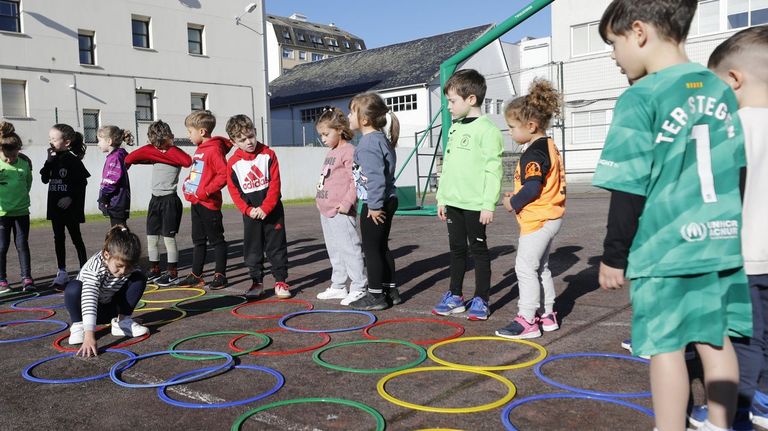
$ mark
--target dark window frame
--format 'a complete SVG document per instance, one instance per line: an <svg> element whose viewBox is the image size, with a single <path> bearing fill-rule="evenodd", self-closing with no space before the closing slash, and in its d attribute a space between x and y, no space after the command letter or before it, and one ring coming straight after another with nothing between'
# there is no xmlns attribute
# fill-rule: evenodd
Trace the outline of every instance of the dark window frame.
<svg viewBox="0 0 768 431"><path fill-rule="evenodd" d="M190 98L190 103L191 111L193 112L199 110L204 110L208 109L208 94L206 93L191 93ZM195 107L194 100L197 97L202 99L202 107Z"/></svg>
<svg viewBox="0 0 768 431"><path fill-rule="evenodd" d="M96 65L95 56L95 45L94 41L95 37L95 33L90 31L87 32L83 31L78 32L78 36L79 58L80 64L89 65ZM87 40L89 46L85 47L83 45L83 40ZM83 54L87 55L86 61L83 61Z"/></svg>
<svg viewBox="0 0 768 431"><path fill-rule="evenodd" d="M132 20L132 46L138 48L151 49L150 30L150 19L146 19L133 17ZM136 31L135 24L141 24L144 33ZM141 43L137 44L137 37L146 39L145 44Z"/></svg>
<svg viewBox="0 0 768 431"><path fill-rule="evenodd" d="M10 14L4 14L0 13L0 31L3 31L17 33L21 33L21 25L20 0L0 0L0 6L8 6L12 9ZM13 23L15 25L15 29L11 28L4 28L5 22L9 23ZM4 9L0 7L0 12ZM13 13L15 8L15 14Z"/></svg>
<svg viewBox="0 0 768 431"><path fill-rule="evenodd" d="M139 121L155 121L154 102L154 90L136 90L136 119ZM149 96L149 105L139 105L139 96L140 94ZM142 108L149 111L149 117L142 115L143 111L142 112Z"/></svg>
<svg viewBox="0 0 768 431"><path fill-rule="evenodd" d="M188 53L195 55L205 55L204 48L203 37L204 39L204 26L196 25L192 24L188 24L187 29L188 49ZM192 33L196 33L199 37L199 41L195 41L190 37ZM193 45L196 45L199 51L200 52L193 52Z"/></svg>
<svg viewBox="0 0 768 431"><path fill-rule="evenodd" d="M100 111L92 109L83 109L82 113L83 117L83 139L86 144L94 144L98 143L98 130L100 126ZM87 117L95 118L95 127L88 127Z"/></svg>

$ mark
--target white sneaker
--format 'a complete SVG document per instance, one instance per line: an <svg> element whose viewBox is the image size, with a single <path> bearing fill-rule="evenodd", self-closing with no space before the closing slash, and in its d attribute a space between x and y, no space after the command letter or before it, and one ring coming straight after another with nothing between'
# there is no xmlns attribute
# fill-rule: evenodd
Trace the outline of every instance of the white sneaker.
<svg viewBox="0 0 768 431"><path fill-rule="evenodd" d="M70 335L68 341L69 345L78 345L83 343L84 339L84 328L82 322L73 322L70 328Z"/></svg>
<svg viewBox="0 0 768 431"><path fill-rule="evenodd" d="M317 294L317 299L325 300L332 299L344 299L347 297L347 293L346 289L342 288L334 288L330 287L325 290Z"/></svg>
<svg viewBox="0 0 768 431"><path fill-rule="evenodd" d="M356 301L366 296L367 291L350 291L344 298L340 303L342 305L347 306Z"/></svg>
<svg viewBox="0 0 768 431"><path fill-rule="evenodd" d="M70 278L68 274L65 270L59 269L56 276L53 281L52 280L51 286L59 285L60 286L65 286L70 280Z"/></svg>
<svg viewBox="0 0 768 431"><path fill-rule="evenodd" d="M122 320L118 321L117 318L113 318L111 322L111 332L113 336L130 337L136 337L144 335L149 332L147 327L135 322L131 317L125 316Z"/></svg>

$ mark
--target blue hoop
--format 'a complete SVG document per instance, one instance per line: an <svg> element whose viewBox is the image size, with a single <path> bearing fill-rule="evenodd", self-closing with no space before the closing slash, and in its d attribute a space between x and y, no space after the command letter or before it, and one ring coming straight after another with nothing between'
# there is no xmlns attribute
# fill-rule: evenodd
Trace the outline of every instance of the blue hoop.
<svg viewBox="0 0 768 431"><path fill-rule="evenodd" d="M362 329L376 322L376 316L370 312L354 310L303 310L301 311L291 313L284 316L279 320L278 325L282 328L293 332L310 333L330 333L352 331ZM364 315L369 317L369 322L362 325L353 327L336 329L323 329L315 330L294 328L286 325L285 322L291 318L296 316L311 313L348 313Z"/></svg>
<svg viewBox="0 0 768 431"><path fill-rule="evenodd" d="M12 309L20 310L41 309L39 308L52 309L56 309L66 307L64 303L49 306L31 307L23 307L18 305L20 304L35 300L48 299L46 298L58 297L60 296L63 300L64 294L62 293L60 294L41 296L37 296L30 298L26 298L16 302L11 305Z"/></svg>
<svg viewBox="0 0 768 431"><path fill-rule="evenodd" d="M262 393L250 398L230 402L206 404L190 403L175 400L167 396L165 392L167 386L157 387L157 393L161 400L169 404L180 407L196 409L219 408L223 408L241 405L260 400L268 397L276 393L284 385L285 379L281 373L271 368L253 365L242 365L236 365L232 368L239 369L250 369L263 371L272 375L277 379L276 384L270 389ZM183 373L168 379L168 382L174 383L176 379L201 371L207 370L214 367L210 367Z"/></svg>
<svg viewBox="0 0 768 431"><path fill-rule="evenodd" d="M534 401L550 399L587 399L619 405L630 408L645 414L651 417L655 417L651 410L636 404L619 399L599 397L576 393L552 393L550 394L544 394L536 395L515 401L507 405L501 413L501 418L505 428L509 431L520 431L509 421L509 413L515 408L523 404Z"/></svg>
<svg viewBox="0 0 768 431"><path fill-rule="evenodd" d="M535 375L545 382L555 387L569 391L594 397L640 398L643 397L651 397L651 392L625 393L617 393L594 391L575 387L563 384L556 381L543 375L541 368L546 364L555 360L578 357L599 357L621 359L630 360L650 365L650 361L642 358L632 356L608 353L571 353L569 354L563 354L552 356L537 364L534 370Z"/></svg>
<svg viewBox="0 0 768 431"><path fill-rule="evenodd" d="M111 380L121 386L129 388L155 388L192 382L220 371L230 368L233 362L233 357L227 353L212 351L183 350L163 351L154 352L122 360L113 365L109 373ZM125 362L132 361L131 366L140 360L152 357L172 353L211 355L220 356L228 361L221 365L192 371L197 374L185 379L179 379L172 382L169 379L164 382L153 384L134 384L125 382L119 379L117 375L118 372L122 373L130 367L121 365Z"/></svg>
<svg viewBox="0 0 768 431"><path fill-rule="evenodd" d="M60 320L51 319L39 320L32 319L28 320L18 320L14 321L0 322L0 327L8 326L17 324L36 323L53 323L61 326L59 328L47 333L23 338L4 340L0 340L0 344L7 343L11 343L27 341L41 338L61 332L65 330L69 327L69 324L65 322Z"/></svg>
<svg viewBox="0 0 768 431"><path fill-rule="evenodd" d="M66 357L74 356L77 352L67 352L40 360L28 366L23 370L22 375L25 379L36 383L53 384L58 384L77 383L101 379L104 378L109 377L109 372L99 375L81 378L61 379L47 379L35 377L31 373L32 369L44 363L61 358ZM131 359L136 357L135 354L127 350L109 348L111 349L106 349L106 352L112 352L124 354ZM129 367L134 364L130 362L125 368Z"/></svg>

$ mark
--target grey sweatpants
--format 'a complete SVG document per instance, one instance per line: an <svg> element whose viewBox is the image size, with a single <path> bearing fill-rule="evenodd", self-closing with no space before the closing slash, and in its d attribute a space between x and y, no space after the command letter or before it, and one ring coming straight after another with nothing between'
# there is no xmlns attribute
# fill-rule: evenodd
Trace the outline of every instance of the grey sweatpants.
<svg viewBox="0 0 768 431"><path fill-rule="evenodd" d="M562 219L546 221L542 228L534 232L520 236L515 265L519 291L518 314L524 317L527 321L532 321L540 306L542 293L544 298L544 314L552 313L555 299L555 293L554 284L548 264L550 250L554 237L558 232L562 223Z"/></svg>
<svg viewBox="0 0 768 431"><path fill-rule="evenodd" d="M339 214L331 218L321 215L321 224L327 250L332 267L331 288L345 289L347 280L351 280L349 291L365 291L367 279L361 246L361 241L357 231L357 221L356 217L343 214Z"/></svg>

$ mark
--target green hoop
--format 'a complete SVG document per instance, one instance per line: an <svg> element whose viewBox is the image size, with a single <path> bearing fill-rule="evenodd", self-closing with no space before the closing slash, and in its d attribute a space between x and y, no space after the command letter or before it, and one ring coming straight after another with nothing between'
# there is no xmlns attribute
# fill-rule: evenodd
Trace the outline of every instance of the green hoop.
<svg viewBox="0 0 768 431"><path fill-rule="evenodd" d="M187 341L208 336L237 334L238 335L249 335L258 337L262 339L262 343L248 349L231 354L232 357L238 357L258 350L265 347L270 344L271 340L267 335L249 331L240 331L234 330L232 331L224 331L206 332L187 337L173 342L168 348L169 351L173 351L180 344ZM172 352L171 355L176 358L187 360L211 360L219 358L221 356L188 356Z"/></svg>
<svg viewBox="0 0 768 431"><path fill-rule="evenodd" d="M364 404L354 401L336 398L297 398L295 399L285 400L271 403L248 411L236 419L231 428L231 431L239 431L243 423L251 416L262 411L277 407L295 404L306 403L334 403L354 407L364 411L374 417L376 421L376 431L385 431L385 419L378 411Z"/></svg>
<svg viewBox="0 0 768 431"><path fill-rule="evenodd" d="M360 340L340 343L328 346L316 351L313 355L313 361L324 367L339 371L367 374L390 373L414 367L423 362L427 357L426 350L422 347L408 341L392 339L386 339L378 340ZM391 343L400 344L412 348L418 352L419 358L412 362L398 367L379 369L361 369L344 367L328 363L321 359L321 354L326 351L335 348L351 345L366 344L371 343Z"/></svg>

